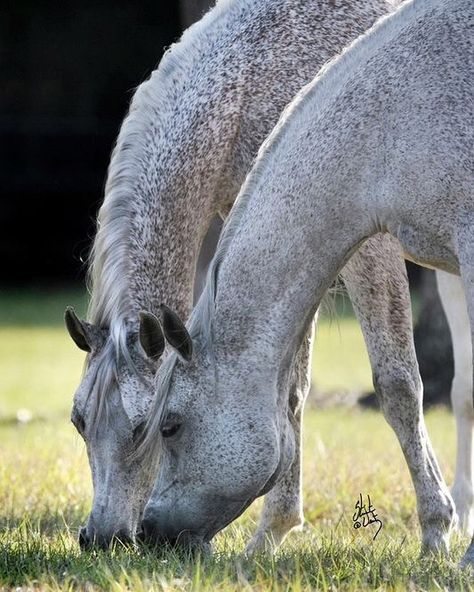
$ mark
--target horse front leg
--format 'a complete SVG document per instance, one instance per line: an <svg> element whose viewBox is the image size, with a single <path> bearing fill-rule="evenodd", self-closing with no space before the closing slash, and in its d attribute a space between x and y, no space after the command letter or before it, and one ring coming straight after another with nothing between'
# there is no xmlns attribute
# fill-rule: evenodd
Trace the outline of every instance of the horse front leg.
<svg viewBox="0 0 474 592"><path fill-rule="evenodd" d="M457 440L456 467L454 482L451 491L456 509L459 527L472 536L474 529L474 522L473 449L474 410L473 403L473 381L472 350L470 324L464 293L462 279L446 272L436 271L438 290L450 329L453 346L454 366L454 376L451 389L451 400L456 423Z"/></svg>
<svg viewBox="0 0 474 592"><path fill-rule="evenodd" d="M447 552L454 511L454 505L441 473L425 426L422 408L422 384L414 349L410 299L405 265L398 242L389 235L377 235L366 242L344 268L342 275L363 331L371 363L375 389L385 418L396 434L408 465L416 493L418 514L422 532L422 545L424 550Z"/></svg>
<svg viewBox="0 0 474 592"><path fill-rule="evenodd" d="M292 371L291 385L289 395L289 414L295 435L295 456L289 470L264 498L264 504L258 527L246 549L248 556L262 552L274 553L278 548L291 530L301 527L303 523L302 494L301 446L302 430L302 418L304 405L310 386L311 359L314 333L314 323L298 351Z"/></svg>

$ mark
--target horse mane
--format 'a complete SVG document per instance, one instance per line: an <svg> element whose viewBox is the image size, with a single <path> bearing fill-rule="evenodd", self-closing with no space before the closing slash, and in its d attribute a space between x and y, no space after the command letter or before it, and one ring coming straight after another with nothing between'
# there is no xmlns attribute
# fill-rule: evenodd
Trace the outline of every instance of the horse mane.
<svg viewBox="0 0 474 592"><path fill-rule="evenodd" d="M134 95L113 149L106 182L103 202L97 217L97 229L88 260L87 284L90 295L87 318L91 324L110 330L107 339L100 353L99 369L95 372L93 384L93 412L97 426L100 415L106 407L106 394L117 379L119 361L124 361L129 368L136 373L135 367L127 347L127 331L129 322L137 313L128 290L128 279L130 275L130 248L131 222L136 212L136 203L133 197L137 196L140 182L147 171L148 146L152 143L158 143L163 135L169 105L173 103L175 85L186 78L190 61L199 58L199 53L193 50L205 37L208 30L234 5L251 2L255 0L219 0L216 5L197 22L186 30L179 41L171 46L164 54L158 67L145 82L139 85Z"/></svg>
<svg viewBox="0 0 474 592"><path fill-rule="evenodd" d="M410 22L413 14L433 5L433 0L407 0L397 10L382 17L369 29L323 66L314 79L302 88L283 111L278 122L270 134L260 147L254 166L244 182L230 214L223 227L214 256L209 267L204 289L187 323L189 333L198 349L213 357L213 345L212 341L215 306L219 269L239 228L251 198L257 189L268 166L285 140L286 135L304 113L305 108L308 104L322 112L327 101L336 96L358 64L377 44L385 43L396 37L401 23ZM155 390L155 397L142 440L135 454L137 458L145 457L149 463L156 462L161 450L160 429L174 370L180 359L176 353L171 353L164 361L159 369Z"/></svg>

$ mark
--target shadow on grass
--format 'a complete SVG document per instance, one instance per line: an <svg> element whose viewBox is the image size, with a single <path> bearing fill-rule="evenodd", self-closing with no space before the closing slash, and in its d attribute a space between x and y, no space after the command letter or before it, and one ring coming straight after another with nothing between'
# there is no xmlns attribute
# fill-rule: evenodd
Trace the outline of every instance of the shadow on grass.
<svg viewBox="0 0 474 592"><path fill-rule="evenodd" d="M0 515L0 539L3 543L22 540L30 538L40 537L53 538L57 536L61 536L65 533L74 539L77 539L80 527L84 524L87 513L85 505L79 505L71 507L58 511L46 509L39 515L36 513L27 514L20 516L11 514L5 515ZM5 540L6 533L10 534Z"/></svg>

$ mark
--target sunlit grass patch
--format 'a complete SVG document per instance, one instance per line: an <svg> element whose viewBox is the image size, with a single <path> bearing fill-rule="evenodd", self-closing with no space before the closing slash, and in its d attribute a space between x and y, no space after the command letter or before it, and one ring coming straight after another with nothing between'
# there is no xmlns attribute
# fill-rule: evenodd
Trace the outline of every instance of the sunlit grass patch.
<svg viewBox="0 0 474 592"><path fill-rule="evenodd" d="M258 501L237 521L215 537L215 556L196 559L170 550L155 552L142 548L124 549L119 546L110 553L80 553L76 542L79 525L85 520L90 506L91 486L84 446L66 420L0 428L2 468L0 483L0 585L13 587L41 584L41 589L174 590L358 590L362 589L435 590L440 586L455 590L470 589L470 576L454 567L468 541L456 539L450 559L419 560L419 532L414 494L407 468L395 437L379 413L347 409L311 410L306 415L304 441L304 499L306 522L303 531L290 534L277 557L244 558L242 553L256 526L262 501ZM452 418L446 410L434 410L428 414L428 423L445 473L450 480L452 474L454 439ZM354 530L352 516L359 493L369 494L383 524L382 530L373 542L374 528Z"/></svg>
<svg viewBox="0 0 474 592"><path fill-rule="evenodd" d="M372 392L372 375L369 361L362 333L356 319L351 316L333 319L323 316L318 325L313 355L312 378L313 384L317 390L324 392L343 391L358 393Z"/></svg>
<svg viewBox="0 0 474 592"><path fill-rule="evenodd" d="M291 543L274 557L260 556L250 559L237 552L217 553L210 557L192 557L173 552L152 552L141 548L129 549L116 548L108 552L80 553L69 538L58 535L55 539L47 539L32 529L20 535L11 535L5 544L5 535L0 536L0 582L4 587L33 586L46 590L92 589L117 590L266 590L440 590L472 590L469 572L461 572L453 561L437 557L420 559L418 545L406 541L389 543L384 545L356 544L351 540L310 536L304 541ZM459 558L463 546L458 542L454 545L453 556Z"/></svg>
<svg viewBox="0 0 474 592"><path fill-rule="evenodd" d="M304 429L304 501L306 524L301 532L291 533L276 556L247 558L242 554L256 527L263 500L258 500L245 514L216 537L213 557L192 557L166 549L154 551L140 547L125 549L119 545L110 552L80 553L76 536L90 509L92 492L90 473L84 444L68 420L73 393L79 382L84 356L72 343L61 324L64 305L75 302L74 293L54 295L45 303L26 299L24 312L0 316L0 589L33 588L44 590L178 591L303 590L470 590L473 575L456 567L468 540L456 536L449 559L433 558L419 561L419 534L414 493L406 464L395 436L380 413L352 408L315 409L308 405ZM350 314L334 320L323 319L318 334L314 374L319 390L364 390L370 387L370 372L360 331ZM451 483L454 464L454 421L449 411L436 408L428 413L427 424L445 477ZM352 518L359 494L369 495L384 526L374 541L374 526L355 530ZM30 410L33 420L22 424L16 417L20 408ZM47 322L28 322L42 306ZM15 302L4 300L7 311Z"/></svg>

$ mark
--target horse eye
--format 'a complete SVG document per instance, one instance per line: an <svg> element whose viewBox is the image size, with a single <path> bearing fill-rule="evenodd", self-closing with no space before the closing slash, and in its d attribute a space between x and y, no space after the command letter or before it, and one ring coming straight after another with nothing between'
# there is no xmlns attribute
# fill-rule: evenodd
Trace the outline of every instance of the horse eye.
<svg viewBox="0 0 474 592"><path fill-rule="evenodd" d="M140 441L144 433L146 425L146 421L143 421L140 423L134 428L132 436L133 442L136 444Z"/></svg>
<svg viewBox="0 0 474 592"><path fill-rule="evenodd" d="M181 423L175 423L173 424L165 424L161 429L161 433L164 439L165 438L170 438L175 435L179 431L181 427Z"/></svg>
<svg viewBox="0 0 474 592"><path fill-rule="evenodd" d="M85 431L85 422L83 418L78 412L72 414L71 421L76 428L80 435L83 435Z"/></svg>

